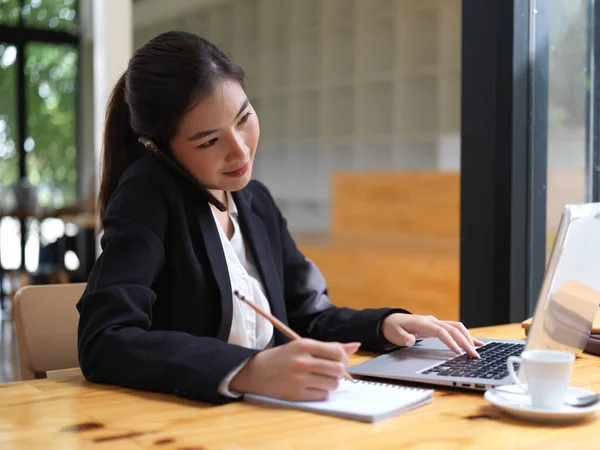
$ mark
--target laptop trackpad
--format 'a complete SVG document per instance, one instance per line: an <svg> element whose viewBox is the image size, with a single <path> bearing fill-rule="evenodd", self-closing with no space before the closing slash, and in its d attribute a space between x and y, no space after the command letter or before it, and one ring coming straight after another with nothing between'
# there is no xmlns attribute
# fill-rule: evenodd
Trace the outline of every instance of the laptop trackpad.
<svg viewBox="0 0 600 450"><path fill-rule="evenodd" d="M350 368L349 372L352 373L368 375L372 373L376 373L382 376L389 375L409 375L458 356L457 354L450 350L439 339L429 338L415 344L412 348L404 348L385 354L379 356L369 361Z"/></svg>
<svg viewBox="0 0 600 450"><path fill-rule="evenodd" d="M398 361L402 366L402 372L415 372L438 364L458 356L457 354L452 351L438 339L432 339L430 338L416 344L412 347L397 350L389 354L388 364L392 361Z"/></svg>

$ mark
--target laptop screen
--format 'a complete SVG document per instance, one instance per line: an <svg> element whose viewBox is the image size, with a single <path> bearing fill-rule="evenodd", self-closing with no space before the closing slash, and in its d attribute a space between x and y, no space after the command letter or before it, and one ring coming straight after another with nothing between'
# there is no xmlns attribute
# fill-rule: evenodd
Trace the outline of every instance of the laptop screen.
<svg viewBox="0 0 600 450"><path fill-rule="evenodd" d="M567 205L564 211L548 266L525 349L547 349L569 351L577 354L585 349L600 302L600 202L576 205Z"/></svg>

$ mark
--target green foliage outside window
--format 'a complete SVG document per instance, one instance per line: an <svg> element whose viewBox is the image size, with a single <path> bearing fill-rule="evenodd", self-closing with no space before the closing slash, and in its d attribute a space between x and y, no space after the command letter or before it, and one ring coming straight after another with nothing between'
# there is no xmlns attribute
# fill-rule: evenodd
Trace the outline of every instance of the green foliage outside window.
<svg viewBox="0 0 600 450"><path fill-rule="evenodd" d="M26 126L25 131L26 173L28 181L35 186L47 187L38 191L38 201L41 206L61 206L77 199L76 98L76 86L78 49L73 45L49 43L31 42L25 45L25 84ZM17 113L17 51L14 45L0 42L0 183L5 187L14 184L18 178L18 155L19 151ZM75 0L25 0L22 14L24 26L69 31L76 27ZM18 0L0 0L0 25L17 25L20 7Z"/></svg>

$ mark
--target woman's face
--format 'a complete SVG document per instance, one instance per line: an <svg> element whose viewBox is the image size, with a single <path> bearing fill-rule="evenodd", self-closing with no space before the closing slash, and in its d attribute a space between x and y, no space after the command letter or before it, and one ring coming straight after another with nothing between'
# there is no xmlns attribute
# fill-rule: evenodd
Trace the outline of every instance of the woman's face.
<svg viewBox="0 0 600 450"><path fill-rule="evenodd" d="M171 148L176 159L207 188L213 190L236 191L245 187L251 178L252 167L260 132L258 119L244 91L236 81L224 80L216 84L212 93L201 100L182 118L178 132L172 140Z"/></svg>

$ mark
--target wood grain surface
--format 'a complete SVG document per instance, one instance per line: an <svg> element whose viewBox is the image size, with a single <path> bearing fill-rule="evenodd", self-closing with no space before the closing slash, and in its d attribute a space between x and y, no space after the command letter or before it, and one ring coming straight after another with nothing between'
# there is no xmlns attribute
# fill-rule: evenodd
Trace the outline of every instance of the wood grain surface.
<svg viewBox="0 0 600 450"><path fill-rule="evenodd" d="M297 449L302 448L355 449L397 448L414 450L503 449L596 449L600 443L600 423L595 419L573 425L541 425L522 422L502 414L485 401L481 393L472 393L437 387L433 403L374 425L300 411L280 409L241 402L222 406L212 406L169 396L89 383L79 376L0 385L0 449L106 449L117 450L146 448L157 449ZM576 362L571 384L600 392L600 358L584 354ZM523 331L518 324L473 330L473 334L480 337L523 338ZM363 353L352 358L352 363L363 361L374 355Z"/></svg>

